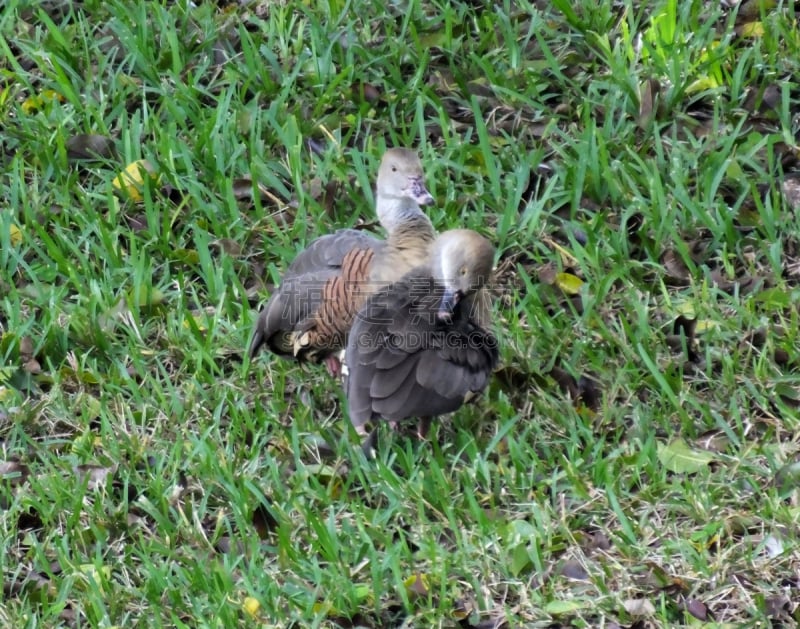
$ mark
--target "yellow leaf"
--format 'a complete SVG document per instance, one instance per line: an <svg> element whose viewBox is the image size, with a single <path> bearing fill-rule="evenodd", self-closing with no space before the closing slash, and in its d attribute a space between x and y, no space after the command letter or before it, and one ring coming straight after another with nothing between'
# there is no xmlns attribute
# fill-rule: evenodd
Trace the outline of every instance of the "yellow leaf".
<svg viewBox="0 0 800 629"><path fill-rule="evenodd" d="M326 601L320 601L322 602L317 602L312 606L312 610L315 615L326 616L332 615L336 615L336 610L330 602Z"/></svg>
<svg viewBox="0 0 800 629"><path fill-rule="evenodd" d="M111 576L111 570L109 565L103 565L98 568L93 564L80 564L78 567L79 571L93 582L99 591L103 593L103 582L109 580Z"/></svg>
<svg viewBox="0 0 800 629"><path fill-rule="evenodd" d="M21 229L16 225L12 223L10 226L10 233L9 237L11 246L16 246L22 243L23 239L23 235Z"/></svg>
<svg viewBox="0 0 800 629"><path fill-rule="evenodd" d="M208 331L207 319L204 314L192 314L191 316L194 326L200 333L204 333ZM188 319L184 319L182 323L182 327L187 330L191 329L192 325Z"/></svg>
<svg viewBox="0 0 800 629"><path fill-rule="evenodd" d="M453 604L452 615L456 620L462 621L468 618L471 614L474 608L473 603L467 599L456 599Z"/></svg>
<svg viewBox="0 0 800 629"><path fill-rule="evenodd" d="M247 596L244 600L242 606L243 611L251 617L256 618L260 610L260 602L253 597Z"/></svg>
<svg viewBox="0 0 800 629"><path fill-rule="evenodd" d="M41 95L43 99L48 100L56 100L60 102L65 102L65 98L61 94L56 91L51 89L47 89L42 91Z"/></svg>
<svg viewBox="0 0 800 629"><path fill-rule="evenodd" d="M712 89L720 87L721 83L716 77L710 76L702 76L691 83L686 89L686 93L689 94Z"/></svg>
<svg viewBox="0 0 800 629"><path fill-rule="evenodd" d="M740 35L743 37L747 37L756 38L763 37L766 32L762 21L758 21L747 23L742 25L740 29Z"/></svg>
<svg viewBox="0 0 800 629"><path fill-rule="evenodd" d="M716 329L720 327L719 321L702 319L696 323L695 328L695 332L698 334L711 330Z"/></svg>
<svg viewBox="0 0 800 629"><path fill-rule="evenodd" d="M128 294L128 302L131 306L135 304L144 309L156 307L164 303L166 297L162 290L155 287L142 284L137 288L131 289Z"/></svg>
<svg viewBox="0 0 800 629"><path fill-rule="evenodd" d="M157 175L156 168L147 160L142 159L131 163L113 180L112 184L115 189L135 202L141 202L143 199L142 190L146 176L152 181L157 181Z"/></svg>
<svg viewBox="0 0 800 629"><path fill-rule="evenodd" d="M430 590L428 575L421 573L416 573L404 580L404 585L410 597L415 598L413 597L427 596Z"/></svg>
<svg viewBox="0 0 800 629"><path fill-rule="evenodd" d="M578 295L584 282L581 279L574 275L569 273L562 272L556 274L555 283L558 288L563 292L570 295Z"/></svg>
<svg viewBox="0 0 800 629"><path fill-rule="evenodd" d="M21 105L21 108L24 113L29 115L41 109L43 103L41 98L38 96L31 96L24 100Z"/></svg>
<svg viewBox="0 0 800 629"><path fill-rule="evenodd" d="M716 546L720 543L720 537L719 533L717 533L701 541L691 541L694 548L701 552L704 552Z"/></svg>
<svg viewBox="0 0 800 629"><path fill-rule="evenodd" d="M38 94L29 97L21 104L21 108L24 113L29 115L35 113L44 107L48 102L53 101L64 102L64 97L56 91L47 89Z"/></svg>

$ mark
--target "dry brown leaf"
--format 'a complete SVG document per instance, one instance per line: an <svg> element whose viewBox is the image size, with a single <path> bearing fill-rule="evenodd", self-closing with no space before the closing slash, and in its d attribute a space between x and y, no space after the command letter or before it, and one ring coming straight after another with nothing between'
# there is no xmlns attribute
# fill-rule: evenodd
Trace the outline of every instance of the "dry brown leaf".
<svg viewBox="0 0 800 629"><path fill-rule="evenodd" d="M650 125L654 117L657 101L661 87L660 83L656 78L651 78L641 83L639 87L639 112L637 120L637 124L644 129Z"/></svg>
<svg viewBox="0 0 800 629"><path fill-rule="evenodd" d="M735 23L740 24L753 21L765 16L777 7L777 0L746 0L739 5Z"/></svg>
<svg viewBox="0 0 800 629"><path fill-rule="evenodd" d="M589 575L584 566L583 563L575 559L571 559L565 561L560 568L560 574L566 578L578 581L589 581Z"/></svg>
<svg viewBox="0 0 800 629"><path fill-rule="evenodd" d="M278 527L278 521L267 506L263 504L261 504L254 510L252 518L252 524L260 539L266 539L271 531Z"/></svg>
<svg viewBox="0 0 800 629"><path fill-rule="evenodd" d="M792 211L796 212L800 211L800 177L796 176L787 176L783 181L781 185L781 190L788 205Z"/></svg>
<svg viewBox="0 0 800 629"><path fill-rule="evenodd" d="M668 249L662 255L660 261L664 268L668 280L675 285L683 286L688 284L691 277L691 272L686 264L677 252L673 249Z"/></svg>
<svg viewBox="0 0 800 629"><path fill-rule="evenodd" d="M695 440L698 446L706 450L720 453L726 451L730 445L730 438L722 431L714 429L706 432L701 435Z"/></svg>
<svg viewBox="0 0 800 629"><path fill-rule="evenodd" d="M417 572L403 582L410 599L411 598L427 597L430 591L427 575Z"/></svg>
<svg viewBox="0 0 800 629"><path fill-rule="evenodd" d="M551 262L539 267L537 275L540 282L546 285L551 285L555 284L556 278L558 271L556 265Z"/></svg>
<svg viewBox="0 0 800 629"><path fill-rule="evenodd" d="M655 606L648 600L650 599L641 598L637 599L628 599L623 601L623 606L628 614L632 616L652 616L655 612Z"/></svg>
<svg viewBox="0 0 800 629"><path fill-rule="evenodd" d="M373 104L378 102L381 100L382 96L380 89L372 84L362 82L358 82L353 84L352 88L353 98L356 102L365 102Z"/></svg>
<svg viewBox="0 0 800 629"><path fill-rule="evenodd" d="M322 180L315 177L309 182L306 193L310 197L319 204L328 215L332 215L336 198L339 196L342 186L340 182L336 180L332 180L323 185ZM289 206L296 207L300 206L298 201L292 201Z"/></svg>
<svg viewBox="0 0 800 629"><path fill-rule="evenodd" d="M779 108L781 97L781 86L774 84L770 84L765 87L759 88L752 87L748 88L747 95L741 107L751 113L765 113Z"/></svg>
<svg viewBox="0 0 800 629"><path fill-rule="evenodd" d="M780 618L784 617L792 611L792 601L785 594L780 594L766 598L764 602L765 614L771 618Z"/></svg>
<svg viewBox="0 0 800 629"><path fill-rule="evenodd" d="M239 257L242 253L242 247L240 243L230 238L220 238L211 242L210 245L219 248L219 250L232 257Z"/></svg>
<svg viewBox="0 0 800 629"><path fill-rule="evenodd" d="M274 206L280 208L284 208L287 204L280 199L279 197L260 182L254 182L250 176L246 176L232 180L232 189L234 197L237 201L252 204L255 198L255 194L254 189L258 191L259 200L263 203L269 203Z"/></svg>
<svg viewBox="0 0 800 629"><path fill-rule="evenodd" d="M21 336L19 342L19 350L20 356L22 360L27 360L32 358L34 350L34 345L31 336Z"/></svg>
<svg viewBox="0 0 800 629"><path fill-rule="evenodd" d="M8 482L12 485L17 485L23 482L29 474L27 466L17 461L0 461L0 478L4 481Z"/></svg>
<svg viewBox="0 0 800 629"><path fill-rule="evenodd" d="M605 532L601 531L596 531L587 534L583 545L587 551L598 550L607 551L611 549L612 545L611 540Z"/></svg>
<svg viewBox="0 0 800 629"><path fill-rule="evenodd" d="M679 607L683 609L696 618L702 621L705 621L711 619L711 615L706 605L697 599L688 599L679 603Z"/></svg>
<svg viewBox="0 0 800 629"><path fill-rule="evenodd" d="M83 464L75 467L75 470L81 482L86 479L88 489L93 490L104 486L109 476L115 473L117 466L115 465L107 467L89 464Z"/></svg>
<svg viewBox="0 0 800 629"><path fill-rule="evenodd" d="M117 154L115 144L113 139L107 136L92 134L80 134L69 138L66 142L67 158L74 161L81 160L102 160L115 158Z"/></svg>

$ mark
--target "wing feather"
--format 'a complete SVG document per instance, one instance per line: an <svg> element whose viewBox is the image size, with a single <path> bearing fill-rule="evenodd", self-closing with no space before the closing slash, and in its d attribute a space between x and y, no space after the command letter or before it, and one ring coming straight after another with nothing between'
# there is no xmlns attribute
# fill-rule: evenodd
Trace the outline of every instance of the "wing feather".
<svg viewBox="0 0 800 629"><path fill-rule="evenodd" d="M368 299L354 321L346 353L349 375L346 388L351 419L357 426L379 417L393 422L413 417L430 417L454 411L462 405L467 396L483 390L498 359L496 342L492 334L477 325L459 310L449 325L442 325L435 316L441 294L441 287L429 277L410 276L377 293Z"/></svg>

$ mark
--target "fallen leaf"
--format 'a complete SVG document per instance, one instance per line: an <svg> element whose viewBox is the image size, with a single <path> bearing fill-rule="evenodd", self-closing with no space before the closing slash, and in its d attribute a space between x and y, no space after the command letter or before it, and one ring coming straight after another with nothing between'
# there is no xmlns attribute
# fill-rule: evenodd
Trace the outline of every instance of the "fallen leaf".
<svg viewBox="0 0 800 629"><path fill-rule="evenodd" d="M426 597L430 591L428 576L425 574L419 573L415 573L404 581L404 585L410 598Z"/></svg>
<svg viewBox="0 0 800 629"><path fill-rule="evenodd" d="M242 255L242 247L240 243L230 238L221 238L211 242L210 245L216 247L224 253L232 257L238 257Z"/></svg>
<svg viewBox="0 0 800 629"><path fill-rule="evenodd" d="M466 598L461 598L454 601L452 607L452 616L456 619L460 621L466 620L473 612L476 608L475 602L473 600Z"/></svg>
<svg viewBox="0 0 800 629"><path fill-rule="evenodd" d="M764 36L765 30L763 22L758 21L743 24L736 29L737 32L740 37L749 38L759 38Z"/></svg>
<svg viewBox="0 0 800 629"><path fill-rule="evenodd" d="M705 621L709 619L710 615L708 608L703 602L697 599L690 599L681 603L680 606L693 616L701 621Z"/></svg>
<svg viewBox="0 0 800 629"><path fill-rule="evenodd" d="M195 265L200 263L200 256L198 251L194 249L180 248L170 251L170 256L175 260L181 263L189 265Z"/></svg>
<svg viewBox="0 0 800 629"><path fill-rule="evenodd" d="M540 282L547 285L552 285L555 283L558 272L554 263L547 263L538 269L537 277Z"/></svg>
<svg viewBox="0 0 800 629"><path fill-rule="evenodd" d="M672 249L669 249L661 255L660 261L664 268L667 278L675 285L686 285L691 277L691 273L687 265L676 251Z"/></svg>
<svg viewBox="0 0 800 629"><path fill-rule="evenodd" d="M270 531L274 530L278 526L278 522L271 510L271 509L264 504L260 504L253 512L252 521L253 526L257 533L260 539L264 539L268 537Z"/></svg>
<svg viewBox="0 0 800 629"><path fill-rule="evenodd" d="M766 537L764 541L764 550L769 558L775 558L783 554L785 549L782 540L776 535L773 534Z"/></svg>
<svg viewBox="0 0 800 629"><path fill-rule="evenodd" d="M113 188L131 200L138 203L143 201L143 196L142 191L146 181L156 182L158 178L155 166L149 160L141 159L129 164L112 182Z"/></svg>
<svg viewBox="0 0 800 629"><path fill-rule="evenodd" d="M623 606L628 614L632 616L649 616L655 614L655 605L647 599L642 598L638 599L627 599L623 602Z"/></svg>
<svg viewBox="0 0 800 629"><path fill-rule="evenodd" d="M76 466L75 470L81 482L86 479L88 489L93 490L97 489L105 485L108 477L116 471L116 466L106 467L95 465L86 464Z"/></svg>
<svg viewBox="0 0 800 629"><path fill-rule="evenodd" d="M236 200L242 202L253 203L255 198L254 190L257 190L259 199L262 203L267 202L277 207L283 208L287 205L279 197L260 182L254 182L250 176L238 178L233 180L232 185L233 194Z"/></svg>
<svg viewBox="0 0 800 629"><path fill-rule="evenodd" d="M764 604L764 611L767 616L771 618L783 618L792 610L792 602L790 598L784 594L778 594L765 599Z"/></svg>
<svg viewBox="0 0 800 629"><path fill-rule="evenodd" d="M637 122L640 128L646 128L654 118L655 105L658 98L661 87L660 83L656 78L651 78L640 83L639 88L639 112Z"/></svg>
<svg viewBox="0 0 800 629"><path fill-rule="evenodd" d="M353 93L357 102L362 101L374 103L381 99L381 93L378 87L371 84L362 82L359 82L353 85Z"/></svg>
<svg viewBox="0 0 800 629"><path fill-rule="evenodd" d="M65 100L63 96L56 91L47 89L43 91L39 94L31 96L24 100L21 106L22 111L28 115L34 114L50 103L55 102L64 102Z"/></svg>
<svg viewBox="0 0 800 629"><path fill-rule="evenodd" d="M166 298L164 293L156 287L144 285L139 286L138 290L132 289L128 292L127 297L128 304L131 306L135 304L140 308L145 309L151 308L163 304Z"/></svg>
<svg viewBox="0 0 800 629"><path fill-rule="evenodd" d="M702 445L703 449L718 453L723 452L730 446L730 438L723 432L719 430L711 430L705 432L696 440L698 445Z"/></svg>
<svg viewBox="0 0 800 629"><path fill-rule="evenodd" d="M691 449L682 438L678 438L666 445L661 443L658 444L658 458L662 465L670 471L676 473L696 473L706 468L711 461L714 460L714 455L710 452Z"/></svg>
<svg viewBox="0 0 800 629"><path fill-rule="evenodd" d="M16 224L12 223L10 225L9 239L11 246L17 246L21 244L23 240L23 234L20 228Z"/></svg>
<svg viewBox="0 0 800 629"><path fill-rule="evenodd" d="M547 614L555 616L571 614L582 609L593 607L593 603L590 601L582 599L573 599L569 600L552 600L545 605L544 610Z"/></svg>
<svg viewBox="0 0 800 629"><path fill-rule="evenodd" d="M781 185L781 191L789 207L795 212L800 211L800 177L797 173L792 173L793 176L787 175Z"/></svg>
<svg viewBox="0 0 800 629"><path fill-rule="evenodd" d="M33 355L34 349L33 339L29 336L22 336L19 340L19 351L20 357L24 360L30 359Z"/></svg>
<svg viewBox="0 0 800 629"><path fill-rule="evenodd" d="M261 607L260 602L254 597L246 596L242 604L242 608L245 613L252 618L256 618L258 615Z"/></svg>
<svg viewBox="0 0 800 629"><path fill-rule="evenodd" d="M564 561L560 569L560 574L563 576L576 581L589 581L589 575L584 567L583 563L574 559Z"/></svg>
<svg viewBox="0 0 800 629"><path fill-rule="evenodd" d="M67 157L71 160L101 160L114 158L116 154L116 148L114 142L110 137L96 134L80 134L69 138L66 142Z"/></svg>
<svg viewBox="0 0 800 629"><path fill-rule="evenodd" d="M575 295L579 294L584 283L580 278L570 273L561 272L556 274L555 282L556 286L566 294L571 295Z"/></svg>
<svg viewBox="0 0 800 629"><path fill-rule="evenodd" d="M103 590L103 584L109 580L111 576L111 567L108 565L97 566L93 564L80 564L78 567L78 572L88 578L102 594Z"/></svg>

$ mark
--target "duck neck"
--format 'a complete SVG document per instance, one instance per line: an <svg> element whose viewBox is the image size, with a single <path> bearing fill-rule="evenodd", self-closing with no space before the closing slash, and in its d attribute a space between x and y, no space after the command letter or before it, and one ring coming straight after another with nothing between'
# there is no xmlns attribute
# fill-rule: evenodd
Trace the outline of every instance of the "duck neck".
<svg viewBox="0 0 800 629"><path fill-rule="evenodd" d="M391 239L395 232L422 227L429 226L432 232L432 226L428 218L417 203L413 199L392 197L378 196L377 201L377 215L380 223L387 232L387 239Z"/></svg>

